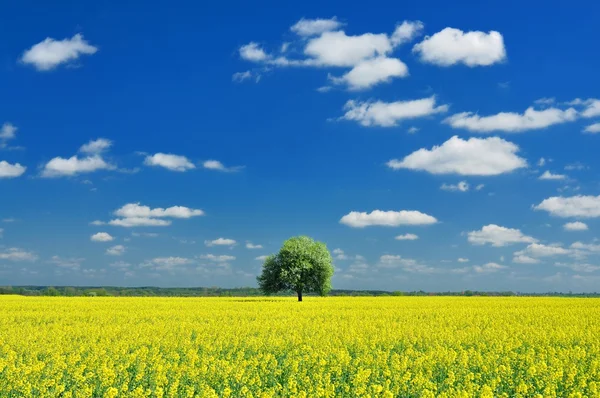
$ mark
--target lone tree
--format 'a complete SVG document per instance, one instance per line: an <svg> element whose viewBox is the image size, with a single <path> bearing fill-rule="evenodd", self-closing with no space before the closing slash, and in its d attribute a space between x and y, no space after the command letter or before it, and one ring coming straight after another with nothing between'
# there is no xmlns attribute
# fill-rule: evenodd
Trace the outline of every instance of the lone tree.
<svg viewBox="0 0 600 398"><path fill-rule="evenodd" d="M331 278L333 274L332 258L324 243L315 241L307 236L299 236L287 239L277 254L268 256L263 265L262 274L257 278L260 289L267 295L287 290L296 291L298 298L301 302L303 293L318 293L323 296L331 290Z"/></svg>

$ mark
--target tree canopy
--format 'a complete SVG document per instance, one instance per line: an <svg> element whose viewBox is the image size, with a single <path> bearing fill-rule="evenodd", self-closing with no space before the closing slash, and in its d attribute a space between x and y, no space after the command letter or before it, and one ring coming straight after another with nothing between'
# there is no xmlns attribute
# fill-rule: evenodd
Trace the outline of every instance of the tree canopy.
<svg viewBox="0 0 600 398"><path fill-rule="evenodd" d="M315 241L308 236L298 236L286 240L278 253L267 257L263 265L262 274L257 278L260 289L266 294L271 294L290 289L298 294L298 301L302 301L302 293L317 293L321 295L327 294L331 289L331 279L333 272L332 257L324 243Z"/></svg>

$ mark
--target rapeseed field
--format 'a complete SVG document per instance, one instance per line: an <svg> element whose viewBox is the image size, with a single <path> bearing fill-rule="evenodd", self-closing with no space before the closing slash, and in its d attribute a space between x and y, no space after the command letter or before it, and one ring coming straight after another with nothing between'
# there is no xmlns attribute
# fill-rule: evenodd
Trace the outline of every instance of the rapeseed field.
<svg viewBox="0 0 600 398"><path fill-rule="evenodd" d="M301 304L292 298L85 298L0 296L0 397L600 397L600 301L592 299L548 298L421 297L357 298L346 297L307 298Z"/></svg>

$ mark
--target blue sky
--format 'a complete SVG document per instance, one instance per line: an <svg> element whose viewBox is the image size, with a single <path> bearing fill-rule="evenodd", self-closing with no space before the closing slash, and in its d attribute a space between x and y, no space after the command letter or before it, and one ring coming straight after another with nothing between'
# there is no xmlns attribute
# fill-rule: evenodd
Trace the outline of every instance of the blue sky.
<svg viewBox="0 0 600 398"><path fill-rule="evenodd" d="M599 4L567 8L549 3L479 2L408 4L380 1L365 9L364 4L343 2L304 2L282 6L277 2L212 4L111 2L61 5L30 1L1 6L0 80L3 89L0 124L0 284L77 285L254 286L263 256L275 252L286 238L303 233L325 242L335 258L334 288L412 290L597 291L600 275L598 148L600 128L599 56L594 50Z"/></svg>

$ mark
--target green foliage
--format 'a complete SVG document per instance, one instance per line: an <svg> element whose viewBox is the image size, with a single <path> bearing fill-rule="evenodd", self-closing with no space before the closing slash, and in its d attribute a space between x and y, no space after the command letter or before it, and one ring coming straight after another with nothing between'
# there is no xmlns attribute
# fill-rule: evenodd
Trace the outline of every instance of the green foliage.
<svg viewBox="0 0 600 398"><path fill-rule="evenodd" d="M315 241L307 236L299 236L286 240L277 255L271 255L264 261L262 274L257 279L260 289L266 294L272 294L283 291L290 290L297 293L300 302L304 293L316 293L320 295L326 295L331 289L331 279L333 272L332 258L324 243Z"/></svg>

